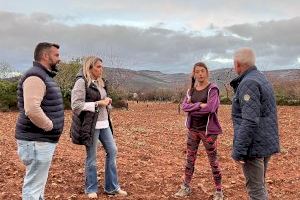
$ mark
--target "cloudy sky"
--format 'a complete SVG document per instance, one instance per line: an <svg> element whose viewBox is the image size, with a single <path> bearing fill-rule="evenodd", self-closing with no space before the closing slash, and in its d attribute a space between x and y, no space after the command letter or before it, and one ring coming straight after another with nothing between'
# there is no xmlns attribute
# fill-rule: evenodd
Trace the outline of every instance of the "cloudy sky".
<svg viewBox="0 0 300 200"><path fill-rule="evenodd" d="M65 61L84 56L94 54L102 57L107 66L128 68L136 70L157 70L168 73L179 72L189 73L193 64L198 61L205 61L213 69L232 66L232 55L236 49L245 46L254 48L257 55L257 64L260 69L265 70L296 68L300 68L300 12L300 0L251 0L212 0L208 1L200 0L146 0L112 0L108 1L100 0L54 0L50 1L36 0L19 1L15 0L0 0L0 62L7 63L21 71L26 70L32 63L34 46L41 41L55 42L61 45L61 58Z"/></svg>

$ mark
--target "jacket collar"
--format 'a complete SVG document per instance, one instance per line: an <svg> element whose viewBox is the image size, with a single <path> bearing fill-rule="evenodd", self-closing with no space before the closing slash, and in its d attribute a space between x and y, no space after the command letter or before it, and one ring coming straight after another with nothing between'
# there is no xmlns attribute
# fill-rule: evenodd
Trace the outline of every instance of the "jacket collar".
<svg viewBox="0 0 300 200"><path fill-rule="evenodd" d="M34 61L33 60L33 65L34 67L38 67L44 70L45 70L45 71L49 76L53 78L54 77L58 74L54 71L49 70L44 66L38 62Z"/></svg>
<svg viewBox="0 0 300 200"><path fill-rule="evenodd" d="M230 82L230 86L234 89L234 92L236 92L236 90L240 83L246 75L250 73L251 71L256 70L257 70L257 67L255 66L253 66L251 67L244 72L244 73L239 76L235 78Z"/></svg>

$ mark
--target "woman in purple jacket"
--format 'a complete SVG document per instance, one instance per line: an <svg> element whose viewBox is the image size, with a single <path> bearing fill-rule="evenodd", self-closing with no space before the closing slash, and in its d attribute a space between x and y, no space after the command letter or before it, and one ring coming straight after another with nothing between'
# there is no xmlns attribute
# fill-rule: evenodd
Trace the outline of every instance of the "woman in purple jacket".
<svg viewBox="0 0 300 200"><path fill-rule="evenodd" d="M202 141L207 153L212 171L216 189L214 196L214 200L219 200L223 199L223 195L221 181L221 173L218 160L217 151L217 137L222 131L217 117L217 113L220 102L219 97L219 90L216 84L209 82L209 74L207 66L201 62L197 62L193 68L191 86L186 95L183 102L182 107L183 110L188 113L186 123L186 127L188 128L187 149L187 161L186 161L184 181L179 191L174 195L177 196L182 197L190 195L191 191L190 184L194 170L195 162L200 141Z"/></svg>

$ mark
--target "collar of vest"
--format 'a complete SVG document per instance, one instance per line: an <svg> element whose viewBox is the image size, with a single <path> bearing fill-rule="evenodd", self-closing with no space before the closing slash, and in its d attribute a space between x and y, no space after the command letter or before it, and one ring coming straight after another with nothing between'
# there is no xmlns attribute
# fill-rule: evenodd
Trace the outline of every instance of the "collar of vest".
<svg viewBox="0 0 300 200"><path fill-rule="evenodd" d="M55 77L57 73L55 71L51 71L46 68L46 67L39 63L35 61L33 63L34 68L35 67L37 67L43 69L49 76L53 78L54 77Z"/></svg>

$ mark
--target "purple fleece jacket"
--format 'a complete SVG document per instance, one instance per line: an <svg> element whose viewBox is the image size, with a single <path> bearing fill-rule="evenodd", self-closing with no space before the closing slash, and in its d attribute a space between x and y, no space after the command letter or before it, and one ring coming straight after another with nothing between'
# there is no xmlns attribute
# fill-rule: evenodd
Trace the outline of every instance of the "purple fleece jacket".
<svg viewBox="0 0 300 200"><path fill-rule="evenodd" d="M206 130L206 134L221 134L222 130L218 120L217 114L218 108L220 104L219 94L219 90L216 84L212 83L211 83L209 87L208 94L207 105L204 109L200 107L200 102L192 103L188 103L188 98L190 98L190 95L188 90L187 94L184 99L182 105L182 110L188 113L186 122L186 126L189 130L190 129L191 121L191 116L200 116L204 114L209 114L208 123L207 121Z"/></svg>

